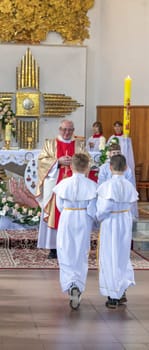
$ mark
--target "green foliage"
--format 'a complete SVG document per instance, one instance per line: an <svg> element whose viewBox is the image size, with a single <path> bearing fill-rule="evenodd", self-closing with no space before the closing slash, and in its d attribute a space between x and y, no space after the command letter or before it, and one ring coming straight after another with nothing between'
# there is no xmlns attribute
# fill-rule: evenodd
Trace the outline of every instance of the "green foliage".
<svg viewBox="0 0 149 350"><path fill-rule="evenodd" d="M110 147L106 146L105 149L100 151L101 154L99 160L99 166L105 163L108 158L108 148Z"/></svg>
<svg viewBox="0 0 149 350"><path fill-rule="evenodd" d="M119 144L119 139L117 137L113 137L108 145L106 145L104 149L100 151L99 164L99 166L105 163L109 157L109 147L113 144Z"/></svg>

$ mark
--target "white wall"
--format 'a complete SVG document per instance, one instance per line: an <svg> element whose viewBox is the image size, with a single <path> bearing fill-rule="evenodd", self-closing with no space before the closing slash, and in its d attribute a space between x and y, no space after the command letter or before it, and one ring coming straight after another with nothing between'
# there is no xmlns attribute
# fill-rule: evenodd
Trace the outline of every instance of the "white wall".
<svg viewBox="0 0 149 350"><path fill-rule="evenodd" d="M149 33L149 0L127 0L123 1L117 0L102 0L101 3L102 3L100 16L101 22L101 68L102 66L101 74L102 88L100 88L100 93L99 104L123 104L123 81L126 76L130 75L132 79L132 94L131 103L137 105L149 104L149 47L148 43Z"/></svg>

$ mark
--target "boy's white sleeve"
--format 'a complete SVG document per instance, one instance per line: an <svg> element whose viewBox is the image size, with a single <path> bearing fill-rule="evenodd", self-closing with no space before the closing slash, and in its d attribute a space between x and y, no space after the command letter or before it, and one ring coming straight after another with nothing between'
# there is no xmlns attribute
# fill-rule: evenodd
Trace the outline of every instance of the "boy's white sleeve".
<svg viewBox="0 0 149 350"><path fill-rule="evenodd" d="M103 199L102 197L98 196L96 206L96 217L98 221L102 221L104 219L109 216L109 215L112 210L112 201L108 199Z"/></svg>
<svg viewBox="0 0 149 350"><path fill-rule="evenodd" d="M93 218L94 219L95 219L96 213L96 198L95 198L91 200L90 200L88 205L87 208L87 214Z"/></svg>
<svg viewBox="0 0 149 350"><path fill-rule="evenodd" d="M101 166L100 168L99 166L99 170L98 179L97 183L100 185L107 180L107 178L105 166Z"/></svg>

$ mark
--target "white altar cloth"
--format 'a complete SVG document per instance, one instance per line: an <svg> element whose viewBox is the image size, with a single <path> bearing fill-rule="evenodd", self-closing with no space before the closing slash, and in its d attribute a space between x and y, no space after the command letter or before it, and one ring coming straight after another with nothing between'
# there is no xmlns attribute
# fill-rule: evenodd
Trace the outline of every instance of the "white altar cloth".
<svg viewBox="0 0 149 350"><path fill-rule="evenodd" d="M28 149L20 149L18 150L0 150L0 163L1 165L5 165L11 162L12 162L18 165L22 165L26 163L30 160L36 158L39 153L40 153L40 149L26 150Z"/></svg>

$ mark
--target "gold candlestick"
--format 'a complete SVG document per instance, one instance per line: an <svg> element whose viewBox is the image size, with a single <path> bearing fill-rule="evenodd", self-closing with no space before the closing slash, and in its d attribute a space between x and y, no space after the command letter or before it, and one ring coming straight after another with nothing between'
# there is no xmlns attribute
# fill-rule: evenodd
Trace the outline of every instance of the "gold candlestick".
<svg viewBox="0 0 149 350"><path fill-rule="evenodd" d="M27 146L30 151L32 148L32 137L27 137Z"/></svg>
<svg viewBox="0 0 149 350"><path fill-rule="evenodd" d="M8 150L10 149L10 141L6 140L5 141L5 149Z"/></svg>

